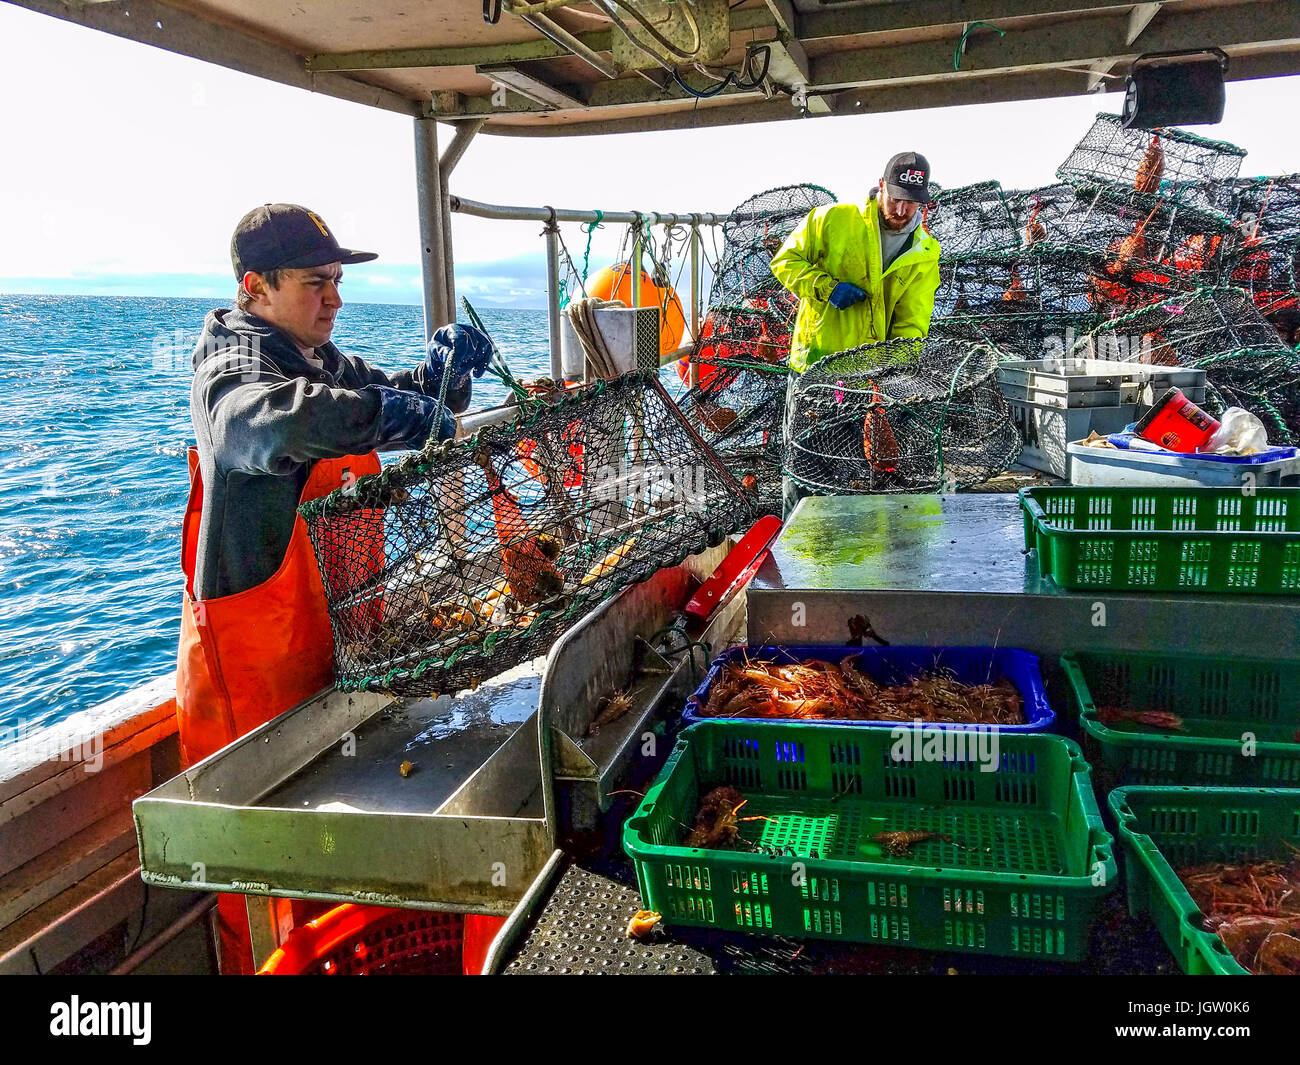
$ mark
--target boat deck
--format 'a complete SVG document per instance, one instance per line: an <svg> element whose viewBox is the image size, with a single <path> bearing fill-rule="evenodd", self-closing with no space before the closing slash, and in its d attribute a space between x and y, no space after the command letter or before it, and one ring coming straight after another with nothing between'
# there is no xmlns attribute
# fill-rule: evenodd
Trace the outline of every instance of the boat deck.
<svg viewBox="0 0 1300 1065"><path fill-rule="evenodd" d="M587 855L572 858L557 880L546 903L529 926L502 971L507 975L804 974L910 974L1139 975L1176 974L1179 969L1149 917L1128 915L1122 885L1105 898L1099 909L1086 961L1072 965L1020 959L839 943L826 940L795 940L782 937L757 937L685 927L654 933L646 942L629 939L625 933L630 917L642 907L632 863L620 853L599 847Z"/></svg>

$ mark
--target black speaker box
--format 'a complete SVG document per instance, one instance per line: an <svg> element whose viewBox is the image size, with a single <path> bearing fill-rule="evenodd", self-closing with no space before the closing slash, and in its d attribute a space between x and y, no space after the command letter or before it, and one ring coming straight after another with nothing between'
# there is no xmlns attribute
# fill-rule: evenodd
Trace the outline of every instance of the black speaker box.
<svg viewBox="0 0 1300 1065"><path fill-rule="evenodd" d="M1135 62L1128 78L1121 119L1123 127L1147 128L1218 123L1222 119L1225 103L1224 75L1227 67L1227 55L1217 50L1185 54L1142 56Z"/></svg>

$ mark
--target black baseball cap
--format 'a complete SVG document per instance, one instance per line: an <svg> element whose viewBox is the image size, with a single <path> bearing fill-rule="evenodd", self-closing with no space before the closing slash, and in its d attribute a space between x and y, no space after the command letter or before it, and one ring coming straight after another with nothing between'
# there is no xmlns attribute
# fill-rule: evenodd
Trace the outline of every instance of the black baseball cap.
<svg viewBox="0 0 1300 1065"><path fill-rule="evenodd" d="M248 271L263 273L277 269L307 268L334 263L353 264L377 259L377 253L342 248L319 215L299 205L277 203L263 205L250 211L239 221L231 240L231 256L236 278L241 280Z"/></svg>
<svg viewBox="0 0 1300 1065"><path fill-rule="evenodd" d="M914 152L903 152L893 156L886 166L883 176L888 194L896 199L924 203L929 201L930 165L924 156Z"/></svg>

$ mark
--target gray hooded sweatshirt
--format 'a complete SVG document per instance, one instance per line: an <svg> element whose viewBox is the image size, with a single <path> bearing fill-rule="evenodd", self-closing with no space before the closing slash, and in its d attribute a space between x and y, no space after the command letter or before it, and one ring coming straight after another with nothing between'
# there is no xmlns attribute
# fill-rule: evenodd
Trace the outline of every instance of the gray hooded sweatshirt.
<svg viewBox="0 0 1300 1065"><path fill-rule="evenodd" d="M194 581L195 599L224 597L252 588L274 575L283 560L293 530L298 500L314 461L406 446L380 437L380 394L368 386L379 385L436 396L439 380L427 381L423 366L389 376L358 358L343 355L331 342L315 349L322 366L313 366L288 337L262 318L239 310L220 309L208 313L194 356L191 410L204 489ZM459 393L448 392L446 405L455 413L469 406L469 385Z"/></svg>

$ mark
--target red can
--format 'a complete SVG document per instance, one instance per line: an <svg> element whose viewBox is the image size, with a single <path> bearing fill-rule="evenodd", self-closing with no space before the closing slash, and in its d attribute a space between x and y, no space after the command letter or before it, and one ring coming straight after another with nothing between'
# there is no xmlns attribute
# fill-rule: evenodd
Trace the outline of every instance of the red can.
<svg viewBox="0 0 1300 1065"><path fill-rule="evenodd" d="M1169 450L1181 453L1194 453L1207 443L1221 423L1190 400L1177 387L1168 389L1136 425L1136 435Z"/></svg>

